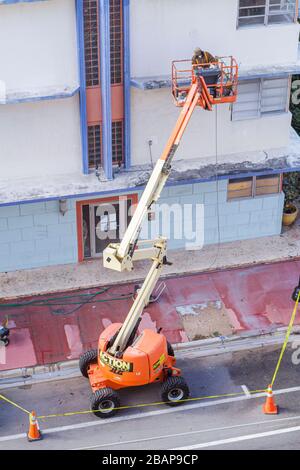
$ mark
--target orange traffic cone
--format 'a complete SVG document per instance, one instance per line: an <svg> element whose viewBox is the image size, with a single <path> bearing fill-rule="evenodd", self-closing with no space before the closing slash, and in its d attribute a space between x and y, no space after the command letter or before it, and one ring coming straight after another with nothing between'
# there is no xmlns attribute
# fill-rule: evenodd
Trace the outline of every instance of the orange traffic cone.
<svg viewBox="0 0 300 470"><path fill-rule="evenodd" d="M35 441L40 440L42 439L42 435L39 429L38 420L37 422L36 413L33 411L32 411L29 416L29 431L27 435L28 441L31 442Z"/></svg>
<svg viewBox="0 0 300 470"><path fill-rule="evenodd" d="M265 404L263 406L263 412L266 414L278 414L278 408L275 403L273 398L272 385L269 385L268 388L267 392L267 396Z"/></svg>

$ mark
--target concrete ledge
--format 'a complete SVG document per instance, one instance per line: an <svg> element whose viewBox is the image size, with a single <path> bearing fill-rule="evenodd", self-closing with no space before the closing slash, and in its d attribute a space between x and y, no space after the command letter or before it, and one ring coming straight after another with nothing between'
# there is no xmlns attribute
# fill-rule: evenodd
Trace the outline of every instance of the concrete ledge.
<svg viewBox="0 0 300 470"><path fill-rule="evenodd" d="M259 78L281 78L300 73L300 63L299 59L296 63L284 64L278 64L271 67L270 66L260 65L253 67L240 67L239 72L239 81L252 80ZM172 79L170 75L157 75L159 76L137 77L131 77L131 86L143 90L150 90L164 88L171 88L172 84Z"/></svg>
<svg viewBox="0 0 300 470"><path fill-rule="evenodd" d="M79 92L79 87L77 83L72 85L63 85L48 87L44 87L39 89L29 90L8 90L4 99L0 99L0 105L16 104L21 103L35 102L39 101L52 100L63 99L72 97Z"/></svg>

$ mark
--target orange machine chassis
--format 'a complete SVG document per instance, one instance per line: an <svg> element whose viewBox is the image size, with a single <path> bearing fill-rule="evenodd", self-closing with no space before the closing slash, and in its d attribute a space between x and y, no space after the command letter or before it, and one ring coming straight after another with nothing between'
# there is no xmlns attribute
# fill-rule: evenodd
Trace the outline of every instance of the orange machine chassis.
<svg viewBox="0 0 300 470"><path fill-rule="evenodd" d="M161 334L145 328L141 334L134 342L133 345L127 348L122 358L117 358L110 355L107 351L110 341L118 331L122 325L121 323L111 325L103 331L99 339L97 363L90 364L88 368L88 376L93 393L102 388L110 387L115 390L132 386L144 385L155 382L164 382L168 376L181 376L181 370L175 367L176 360L174 356L168 354L168 348L166 338Z"/></svg>

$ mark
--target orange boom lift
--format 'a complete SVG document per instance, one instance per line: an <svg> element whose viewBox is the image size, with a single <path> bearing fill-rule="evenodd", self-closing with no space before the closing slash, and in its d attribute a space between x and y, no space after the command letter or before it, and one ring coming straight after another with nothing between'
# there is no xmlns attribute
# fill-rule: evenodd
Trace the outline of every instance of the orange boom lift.
<svg viewBox="0 0 300 470"><path fill-rule="evenodd" d="M160 331L156 332L146 328L138 335L138 329L143 311L151 300L151 295L159 278L163 265L167 264L166 251L166 238L160 237L155 240L139 240L142 222L152 206L158 199L171 171L171 163L186 128L196 106L211 110L214 105L235 102L237 95L238 67L233 57L221 57L213 64L207 64L192 66L190 61L172 62L172 92L176 105L182 107L178 120L163 152L156 164L121 242L109 244L103 254L104 266L117 271L132 270L134 261L148 259L153 262L147 276L139 290L124 323L112 324L101 333L97 349L88 351L80 357L80 368L82 375L88 378L92 389L91 408L96 416L103 418L112 417L120 406L120 399L117 390L127 387L146 385L155 382L162 383L161 395L164 402L171 406L177 405L189 396L189 387L181 375L181 370L175 367L176 361L172 347ZM188 66L182 67L185 62Z"/></svg>

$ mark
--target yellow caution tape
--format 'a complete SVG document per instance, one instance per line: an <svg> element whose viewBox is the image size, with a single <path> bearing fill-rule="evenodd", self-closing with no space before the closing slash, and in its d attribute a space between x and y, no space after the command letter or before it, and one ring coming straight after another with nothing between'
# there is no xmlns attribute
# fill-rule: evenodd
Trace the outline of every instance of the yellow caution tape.
<svg viewBox="0 0 300 470"><path fill-rule="evenodd" d="M21 406L5 397L2 395L0 395L0 399L1 399L6 402L7 402L17 408L30 415L30 412Z"/></svg>
<svg viewBox="0 0 300 470"><path fill-rule="evenodd" d="M191 398L180 400L180 403L188 402L197 401L208 399L212 399L237 396L244 395L244 392L238 392L234 393L231 393L215 395L198 397ZM45 419L57 417L64 417L76 415L86 414L93 413L98 410L84 410L82 411L78 411L62 413L46 415L37 416L38 419ZM152 403L147 403L134 405L130 405L119 407L114 408L114 410L119 410L139 408L146 407L162 405L166 405L166 402L150 402ZM249 391L249 394L262 393L266 392L266 388L262 390Z"/></svg>
<svg viewBox="0 0 300 470"><path fill-rule="evenodd" d="M244 395L244 391L232 393L222 394L206 396L189 398L181 400L180 399L180 403L189 402L193 402L203 400L231 397ZM87 414L93 413L98 410L84 410L80 411L77 411L44 415L37 416L38 419L46 419L58 417L68 417L76 415ZM146 403L133 405L129 405L113 408L116 410L133 409L138 408L149 407L153 406L166 405L166 402L152 402ZM24 412L30 416L31 412L4 396L0 394L0 399L8 403ZM266 392L266 389L257 390L249 391L249 394L262 393Z"/></svg>
<svg viewBox="0 0 300 470"><path fill-rule="evenodd" d="M272 388L273 386L275 381L280 367L281 363L286 347L287 346L290 335L295 319L297 311L300 298L300 293L299 291L298 295L292 314L288 327L283 345L281 351L275 370L273 376L271 383Z"/></svg>
<svg viewBox="0 0 300 470"><path fill-rule="evenodd" d="M288 327L283 345L281 351L273 376L271 383L272 387L273 387L275 381L281 364L282 360L290 335L295 319L300 299L300 292L299 292L292 314ZM244 392L238 392L234 393L230 393L198 397L185 399L180 401L181 403L186 402L192 402L196 401L238 396L244 394ZM42 415L37 417L39 419L46 419L58 417L65 417L84 414L94 413L96 410L82 410L84 411L79 411L60 413L46 415ZM134 405L130 405L114 408L115 410L119 410L130 409L154 406L165 405L165 402L153 402L147 403ZM30 416L30 412L21 406L5 397L2 395L0 395L0 399L8 403L24 412ZM261 393L266 392L266 389L259 390L249 391L249 394Z"/></svg>

